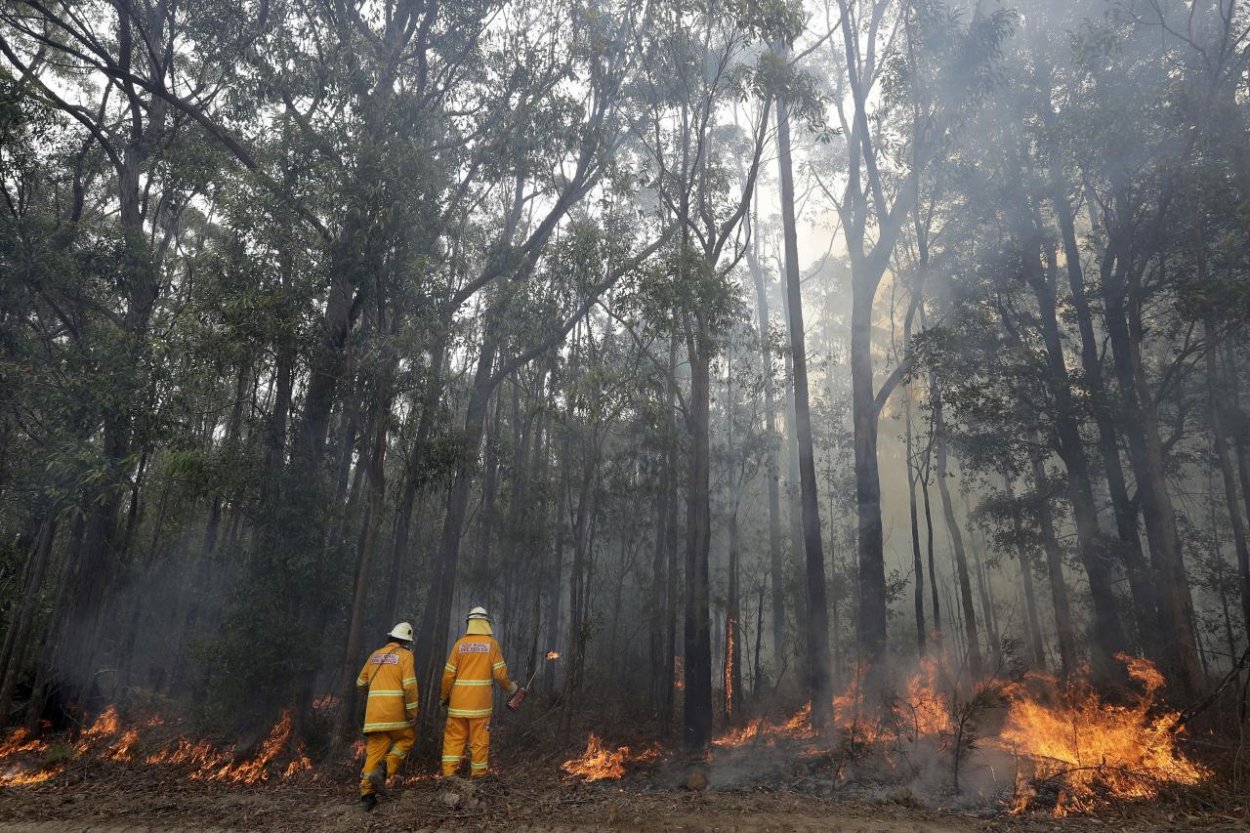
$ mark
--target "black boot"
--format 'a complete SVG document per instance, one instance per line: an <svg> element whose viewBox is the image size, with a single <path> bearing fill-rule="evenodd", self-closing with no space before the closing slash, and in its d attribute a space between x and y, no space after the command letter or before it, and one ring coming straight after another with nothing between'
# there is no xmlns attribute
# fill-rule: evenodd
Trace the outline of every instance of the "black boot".
<svg viewBox="0 0 1250 833"><path fill-rule="evenodd" d="M360 796L361 807L366 813L371 811L378 805L378 798L374 793Z"/></svg>

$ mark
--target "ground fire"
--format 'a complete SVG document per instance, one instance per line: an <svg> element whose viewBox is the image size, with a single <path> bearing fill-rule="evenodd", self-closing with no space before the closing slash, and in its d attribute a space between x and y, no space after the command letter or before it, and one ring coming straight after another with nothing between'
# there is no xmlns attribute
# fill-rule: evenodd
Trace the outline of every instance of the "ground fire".
<svg viewBox="0 0 1250 833"><path fill-rule="evenodd" d="M656 745L636 752L628 746L609 748L595 733L588 735L586 748L580 757L565 762L561 767L564 772L590 782L623 778L631 764L650 763L660 760L663 756L663 751Z"/></svg>
<svg viewBox="0 0 1250 833"><path fill-rule="evenodd" d="M77 742L63 750L33 737L24 729L16 730L0 748L0 761L6 768L0 771L0 785L12 786L45 782L62 773L68 760L87 757L123 764L140 762L149 767L172 767L190 780L219 782L251 786L274 779L290 779L312 771L313 767L301 744L291 745L292 714L286 711L253 753L247 754L233 747L220 747L207 740L192 740L186 737L166 740L168 732L160 732L161 738L152 738L152 731L164 725L164 719L150 718L136 725L124 725L116 708L110 706L80 734ZM140 752L154 743L162 744L140 756ZM48 763L50 755L57 762Z"/></svg>
<svg viewBox="0 0 1250 833"><path fill-rule="evenodd" d="M1083 680L1064 686L1052 677L1033 673L1021 681L1002 685L1002 728L997 734L983 739L985 745L1009 753L1018 763L1015 791L1005 806L1017 813L1036 807L1058 816L1093 811L1112 802L1154 798L1163 785L1195 785L1209 774L1178 748L1177 712L1159 708L1155 699L1163 685L1162 675L1146 660L1120 657L1141 689L1129 706L1106 702ZM941 663L927 657L908 678L890 708L874 707L864 696L859 676L833 702L834 732L823 740L810 728L810 703L780 723L760 717L720 734L713 742L711 760L715 762L717 749L790 746L796 754L805 747L829 749L841 739L878 751L886 759L901 746L927 742L937 749L949 749L954 741L955 704L941 681ZM624 778L632 765L652 763L661 757L651 750L636 754L629 746L611 748L592 732L582 755L563 764L564 771L589 781ZM1049 798L1040 797L1041 788L1049 788Z"/></svg>
<svg viewBox="0 0 1250 833"><path fill-rule="evenodd" d="M1112 800L1154 798L1163 785L1195 785L1210 774L1201 766L1191 761L1177 747L1177 712L1156 708L1156 696L1165 683L1162 676L1150 662L1120 655L1132 679L1141 686L1141 692L1129 706L1105 703L1087 681L1076 680L1066 686L1050 676L1035 674L1008 689L1010 703L1006 722L995 742L1018 755L1032 772L1023 776L1013 804L1018 812L1037 799L1038 784L1051 784L1057 791L1053 813L1059 816L1096 809Z"/></svg>

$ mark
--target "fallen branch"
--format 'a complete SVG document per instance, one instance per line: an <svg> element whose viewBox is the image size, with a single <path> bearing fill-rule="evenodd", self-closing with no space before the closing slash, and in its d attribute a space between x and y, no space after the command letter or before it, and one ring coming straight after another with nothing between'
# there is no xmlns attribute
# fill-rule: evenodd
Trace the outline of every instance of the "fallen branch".
<svg viewBox="0 0 1250 833"><path fill-rule="evenodd" d="M1239 679L1241 673L1250 663L1250 647L1249 645L1237 663L1225 676L1213 691L1200 702L1181 712L1173 725L1173 731L1178 730L1194 717L1210 708L1231 683ZM1244 698L1240 711L1241 717L1244 722Z"/></svg>

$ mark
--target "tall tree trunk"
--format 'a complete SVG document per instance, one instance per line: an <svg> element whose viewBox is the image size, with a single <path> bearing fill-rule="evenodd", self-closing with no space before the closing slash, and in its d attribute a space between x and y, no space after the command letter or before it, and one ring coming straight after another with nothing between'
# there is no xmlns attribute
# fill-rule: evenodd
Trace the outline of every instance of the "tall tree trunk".
<svg viewBox="0 0 1250 833"><path fill-rule="evenodd" d="M936 473L944 517L951 537L963 615L963 624L967 640L969 671L974 681L979 680L983 674L984 666L979 641L978 626L966 554L962 534L956 518L948 484L949 478L942 396L937 375L931 375L930 399L933 414Z"/></svg>
<svg viewBox="0 0 1250 833"><path fill-rule="evenodd" d="M777 137L780 178L790 342L794 369L794 402L796 437L798 443L807 604L806 619L806 641L807 690L812 703L811 718L813 728L820 733L832 721L832 691L829 666L829 617L826 593L826 582L811 423L800 271L798 261L796 220L788 103L783 95L777 102Z"/></svg>
<svg viewBox="0 0 1250 833"><path fill-rule="evenodd" d="M1093 663L1095 672L1105 678L1119 677L1119 668L1114 657L1128 648L1117 610L1112 580L1112 573L1099 528L1088 463L1073 398L1057 318L1053 276L1056 270L1056 258L1052 244L1034 239L1028 250L1044 252L1045 264L1035 256L1028 256L1026 276L1037 300L1039 321L1046 349L1047 371L1046 382L1055 411L1055 426L1059 444L1059 454L1068 472L1068 483L1080 557L1088 579L1094 615L1093 631ZM1035 206L1030 221L1033 227L1030 233L1039 236Z"/></svg>
<svg viewBox="0 0 1250 833"><path fill-rule="evenodd" d="M503 396L496 396L494 400L494 410L485 439L485 458L483 468L481 504L478 513L478 520L475 563L470 570L469 597L473 604L479 604L489 609L493 606L494 572L491 565L497 509L499 462L499 447L502 440L502 428ZM513 384L513 403L514 415L519 416L519 385Z"/></svg>
<svg viewBox="0 0 1250 833"><path fill-rule="evenodd" d="M913 558L913 572L915 577L914 594L914 610L917 639L917 649L920 656L925 656L927 645L926 625L924 609L924 596L925 592L924 573L919 530L916 490L917 480L914 461L914 447L911 397L909 392L906 403L905 420L905 460L908 488L909 516Z"/></svg>
<svg viewBox="0 0 1250 833"><path fill-rule="evenodd" d="M456 572L459 564L460 548L473 480L473 465L480 451L490 396L493 390L492 375L497 349L497 327L486 326L463 424L463 441L471 461L458 466L452 480L439 548L439 559L421 620L416 643L416 667L425 697L425 714L432 714L437 690L437 672L442 666L455 589Z"/></svg>
<svg viewBox="0 0 1250 833"><path fill-rule="evenodd" d="M1208 379L1208 406L1213 448L1221 475L1233 538L1237 562L1242 616L1246 633L1250 636L1250 548L1248 544L1246 522L1243 513L1244 504L1240 498L1235 467L1228 447L1224 408L1221 398L1223 383L1217 358L1218 344L1215 335L1215 328L1209 312L1204 325L1206 342L1205 353L1205 367ZM1199 280L1205 283L1206 277L1200 274Z"/></svg>
<svg viewBox="0 0 1250 833"><path fill-rule="evenodd" d="M973 558L973 566L976 575L978 596L983 616L991 661L994 667L998 666L1001 655L1001 641L998 630L992 592L987 573L987 568L981 556L981 549L978 543L976 531L972 530L969 536L969 545Z"/></svg>
<svg viewBox="0 0 1250 833"><path fill-rule="evenodd" d="M740 562L738 512L735 499L729 518L728 543L729 554L726 608L725 653L722 681L724 696L724 713L727 721L732 721L741 710L742 690L742 656L741 641L742 637L740 593Z"/></svg>
<svg viewBox="0 0 1250 833"><path fill-rule="evenodd" d="M369 588L372 584L371 569L382 519L385 494L385 458L389 425L394 395L394 359L387 359L378 381L370 427L367 463L368 496L360 546L356 560L355 582L340 677L338 724L335 735L338 740L346 737L351 720L355 717L356 709L346 707L353 704L356 692L355 674L361 660L363 636Z"/></svg>
<svg viewBox="0 0 1250 833"><path fill-rule="evenodd" d="M667 611L677 601L669 595L669 565L672 559L672 541L669 532L676 509L674 495L676 484L676 434L673 416L676 392L675 378L677 355L677 339L670 337L663 419L663 438L660 457L661 472L656 497L656 523L652 572L650 632L652 694L653 700L662 714L670 715L672 692L672 671L667 642Z"/></svg>
<svg viewBox="0 0 1250 833"><path fill-rule="evenodd" d="M1030 553L1023 536L1023 527L1020 509L1016 502L1011 477L1003 474L1004 495L1011 506L1013 534L1016 542L1017 558L1021 573L1021 580L1026 610L1026 622L1029 647L1034 668L1041 670L1046 668L1044 643L1036 601Z"/></svg>
<svg viewBox="0 0 1250 833"><path fill-rule="evenodd" d="M50 513L41 528L32 551L22 594L5 635L3 654L0 658L0 727L9 726L14 694L24 666L27 647L33 628L40 596L51 559L58 525Z"/></svg>
<svg viewBox="0 0 1250 833"><path fill-rule="evenodd" d="M1053 609L1056 619L1056 633L1059 650L1061 671L1064 678L1069 678L1076 669L1076 640L1070 604L1064 575L1062 554L1055 532L1054 519L1049 497L1051 489L1039 445L1035 442L1030 445L1030 462L1037 499L1038 524L1045 555Z"/></svg>
<svg viewBox="0 0 1250 833"><path fill-rule="evenodd" d="M418 420L401 496L397 506L388 583L383 608L389 620L401 617L400 590L403 583L403 568L408 552L414 506L429 477L425 469L443 385L442 372L447 355L446 328L441 328L431 353L432 360L423 389Z"/></svg>
<svg viewBox="0 0 1250 833"><path fill-rule="evenodd" d="M222 449L231 456L237 452L242 423L243 408L250 366L248 362L242 362L239 367L235 389L235 395L227 425L226 437ZM207 558L216 548L222 511L223 495L219 488L214 494L205 531L202 557Z"/></svg>
<svg viewBox="0 0 1250 833"><path fill-rule="evenodd" d="M1086 290L1080 247L1077 240L1074 219L1057 154L1052 154L1050 170L1052 203L1060 230L1071 302L1075 313L1081 340L1081 358L1085 385L1089 393L1098 434L1098 444L1113 510L1119 544L1117 552L1124 565L1134 603L1135 621L1139 641L1147 654L1157 657L1159 639L1157 605L1148 566L1143 555L1138 526L1137 508L1129 496L1121 458L1113 407L1105 384L1099 340L1095 333L1092 314ZM1049 116L1050 109L1048 105L1043 116Z"/></svg>
<svg viewBox="0 0 1250 833"><path fill-rule="evenodd" d="M926 549L929 582L931 590L934 633L936 639L941 639L942 625L940 593L936 567L934 526L929 485L932 474L932 455L935 435L931 424L929 434L918 478L922 499L926 532Z"/></svg>
<svg viewBox="0 0 1250 833"><path fill-rule="evenodd" d="M1191 696L1200 690L1203 678L1194 631L1192 605L1174 509L1166 482L1165 458L1154 404L1140 356L1141 331L1140 310L1128 307L1136 301L1129 296L1129 286L1136 281L1127 274L1128 268L1116 256L1114 265L1104 269L1103 293L1106 325L1121 395L1121 417L1129 443L1131 461L1135 472L1154 574L1160 618L1161 643L1169 660L1167 673L1179 696Z"/></svg>
<svg viewBox="0 0 1250 833"><path fill-rule="evenodd" d="M771 324L767 288L762 267L756 251L756 238L753 234L747 260L754 280L759 327L765 404L765 429L768 433L766 465L769 523L769 572L771 585L773 661L778 674L785 661L785 580L782 556L778 451L778 440L771 340Z"/></svg>
<svg viewBox="0 0 1250 833"><path fill-rule="evenodd" d="M688 751L701 750L711 741L713 711L711 673L711 644L709 599L710 505L710 385L711 338L701 309L686 313L687 352L691 375L688 422L691 439L691 457L688 482L685 571L684 638L684 699L683 742Z"/></svg>

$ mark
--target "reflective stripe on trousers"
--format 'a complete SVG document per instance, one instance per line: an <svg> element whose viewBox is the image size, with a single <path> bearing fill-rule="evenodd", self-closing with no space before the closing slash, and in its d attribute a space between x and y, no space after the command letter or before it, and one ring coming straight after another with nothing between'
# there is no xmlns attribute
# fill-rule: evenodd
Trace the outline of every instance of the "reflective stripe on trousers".
<svg viewBox="0 0 1250 833"><path fill-rule="evenodd" d="M442 773L446 778L458 774L461 764L466 743L470 748L472 760L471 773L473 777L486 776L488 769L489 741L489 717L477 718L468 718L448 716L445 726L442 760Z"/></svg>

